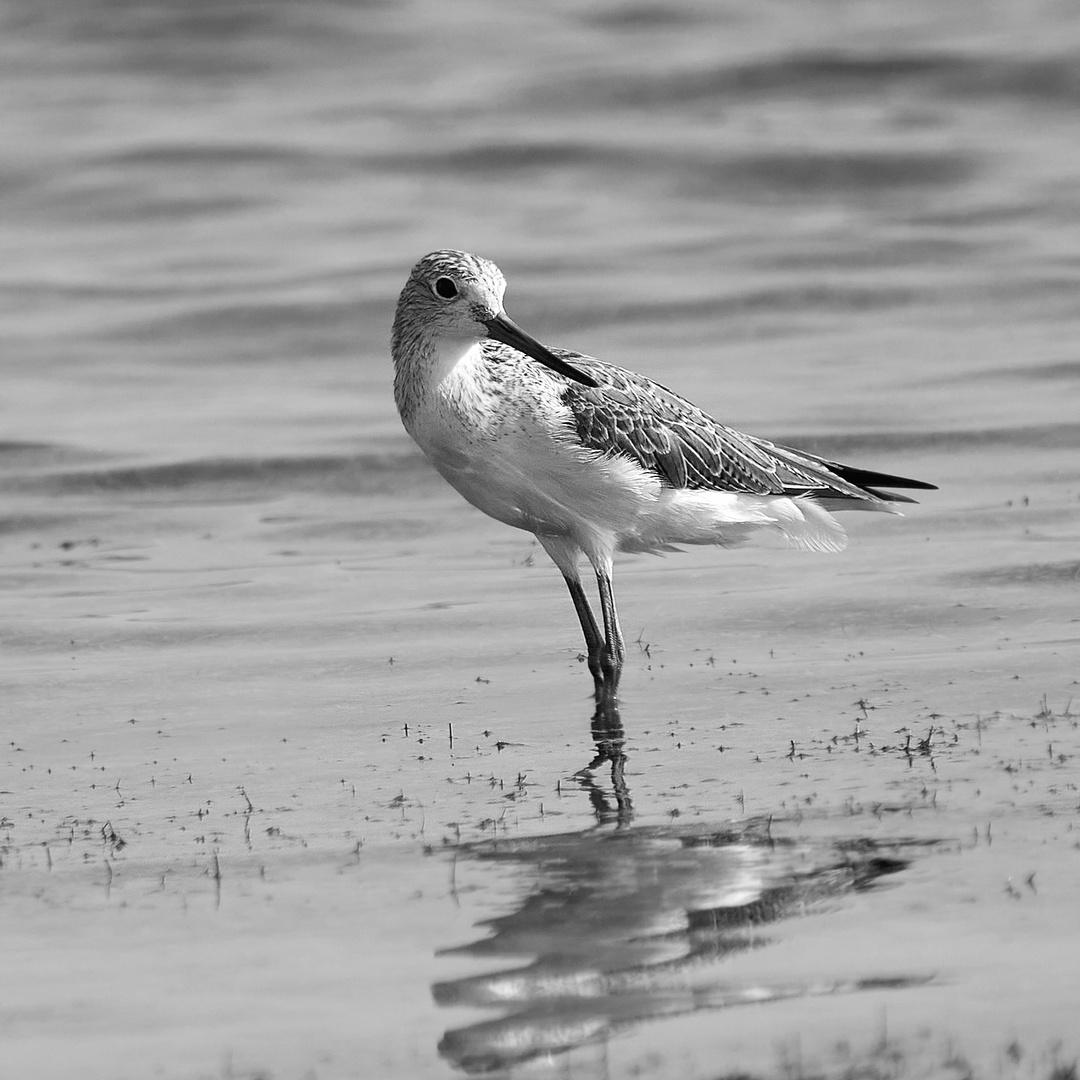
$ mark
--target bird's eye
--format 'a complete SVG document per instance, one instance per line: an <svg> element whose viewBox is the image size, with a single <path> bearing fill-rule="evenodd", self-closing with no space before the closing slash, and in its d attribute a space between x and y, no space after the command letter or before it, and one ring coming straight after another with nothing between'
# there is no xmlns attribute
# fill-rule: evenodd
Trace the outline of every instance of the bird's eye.
<svg viewBox="0 0 1080 1080"><path fill-rule="evenodd" d="M459 294L459 290L455 281L449 277L443 276L436 279L433 285L433 291L439 297L446 300L450 300L456 298Z"/></svg>

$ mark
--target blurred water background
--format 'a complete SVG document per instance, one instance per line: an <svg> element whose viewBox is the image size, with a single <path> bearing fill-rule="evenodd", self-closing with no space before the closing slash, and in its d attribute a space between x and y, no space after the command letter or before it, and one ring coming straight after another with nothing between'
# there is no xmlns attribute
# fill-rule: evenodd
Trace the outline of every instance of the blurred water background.
<svg viewBox="0 0 1080 1080"><path fill-rule="evenodd" d="M377 846L486 836L493 820L522 833L586 827L595 821L587 796L555 800L555 786L589 760L587 676L575 659L578 631L555 571L531 573L532 541L468 508L427 466L401 429L392 404L388 329L398 291L415 259L434 248L462 247L496 260L509 277L508 312L534 335L653 375L724 422L941 485L900 522L880 514L850 526L859 536L842 561L697 551L622 563L620 592L632 652L624 689L637 820L666 821L673 807L722 818L813 807L848 824L859 803L933 806L934 835L985 835L980 897L1029 865L1008 863L1007 824L1027 796L1011 851L1047 853L1040 885L1072 846L1063 826L1074 788L1019 788L1001 769L975 780L984 730L952 782L887 756L857 755L839 780L833 723L846 732L876 718L851 704L870 694L887 739L1067 700L1076 670L1076 511L1080 497L1080 11L1065 0L0 0L0 851L15 917L3 919L10 978L0 1015L12 1019L11 1057L39 1075L235 1075L222 1047L245 1047L253 1062L361 1056L377 1043L385 1066L379 1075L446 1075L435 1050L445 1022L430 1003L430 985L455 976L435 950L472 937L440 867ZM969 966L911 1007L911 1030L968 1008L969 1043L997 1053L1018 1008L1044 1048L1076 1013L1050 959L1032 968L1030 942L994 901L969 922L970 861L950 871L953 923L940 920L936 880L922 924L897 924L891 951L864 910L866 951L904 966L911 940L926 943L926 966L939 962L937 943L962 926ZM1057 922L1030 917L1043 957L1071 956L1051 927L1069 924L1075 894L1060 878ZM669 1075L715 1077L713 1025L696 1073L672 1039ZM189 964L191 904L212 980ZM807 765L795 756L795 739L833 740ZM341 875L343 852L356 852L357 887ZM1012 966L992 966L1001 940L1013 941Z"/></svg>
<svg viewBox="0 0 1080 1080"><path fill-rule="evenodd" d="M159 464L210 458L333 458L404 444L388 393L387 329L397 291L413 261L432 247L465 247L497 260L510 277L509 311L541 338L647 370L734 422L764 434L901 427L927 432L1061 421L1061 388L1076 389L1074 336L1080 243L1079 16L1067 2L823 0L801 5L746 2L351 2L263 0L6 0L0 7L0 130L5 148L0 197L4 438Z"/></svg>
<svg viewBox="0 0 1080 1080"><path fill-rule="evenodd" d="M7 558L17 566L8 643L35 646L47 605L71 591L73 543L97 600L56 606L57 618L118 615L150 575L218 563L284 573L279 552L355 561L372 541L422 575L387 589L387 604L411 603L450 519L503 544L527 541L481 519L435 478L400 428L391 400L387 334L397 293L413 261L434 247L464 247L496 260L509 276L508 311L541 340L601 356L657 377L735 427L942 483L939 570L1001 562L996 552L972 556L971 530L1002 539L982 510L1031 497L1034 483L1053 483L1043 511L1074 518L1080 319L1080 14L1067 2L820 0L804 4L681 2L287 2L280 0L5 0L0 6L0 333L3 345L0 453ZM171 610L138 596L142 620L184 621L205 635L207 613L176 588ZM296 632L296 597L282 595L247 618ZM385 582L377 574L359 586L359 599Z"/></svg>

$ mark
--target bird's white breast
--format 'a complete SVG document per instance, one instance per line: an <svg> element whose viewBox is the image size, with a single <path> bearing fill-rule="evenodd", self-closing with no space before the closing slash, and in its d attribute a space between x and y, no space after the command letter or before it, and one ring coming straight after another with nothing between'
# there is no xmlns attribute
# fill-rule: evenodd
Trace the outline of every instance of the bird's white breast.
<svg viewBox="0 0 1080 1080"><path fill-rule="evenodd" d="M408 420L410 432L444 477L471 503L499 521L535 532L573 537L582 547L617 546L619 535L630 529L644 507L655 503L661 487L659 480L628 459L604 455L579 444L570 410L560 399L561 382L529 363L491 371L476 352L452 367L439 382L430 384Z"/></svg>

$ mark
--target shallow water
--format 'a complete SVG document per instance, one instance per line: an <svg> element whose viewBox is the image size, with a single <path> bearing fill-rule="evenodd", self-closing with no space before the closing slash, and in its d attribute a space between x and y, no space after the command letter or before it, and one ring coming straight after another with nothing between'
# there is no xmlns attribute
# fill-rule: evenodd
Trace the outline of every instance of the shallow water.
<svg viewBox="0 0 1080 1080"><path fill-rule="evenodd" d="M969 1064L977 1075L1047 1077L1076 1058L1077 721L1080 306L1079 17L1059 3L640 4L31 2L0 7L0 235L5 380L0 402L0 677L4 690L0 794L0 1049L9 1068L33 1076L449 1076L482 1066L512 1076L838 1075L857 1066L921 1076ZM617 585L631 648L619 732L593 726L575 622L559 579L531 538L484 519L443 485L400 431L389 391L388 328L397 291L417 256L453 245L494 257L509 276L508 311L537 337L646 371L742 429L941 486L904 517L849 521L851 548L838 558L753 549L622 560ZM734 946L717 928L720 911L752 920L776 888L788 899Z"/></svg>

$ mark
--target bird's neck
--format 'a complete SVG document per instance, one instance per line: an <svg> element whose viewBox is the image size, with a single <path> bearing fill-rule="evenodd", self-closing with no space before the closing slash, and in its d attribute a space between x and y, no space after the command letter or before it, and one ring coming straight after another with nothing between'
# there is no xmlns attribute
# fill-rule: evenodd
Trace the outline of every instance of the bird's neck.
<svg viewBox="0 0 1080 1080"><path fill-rule="evenodd" d="M460 375L482 360L481 342L475 337L434 336L429 334L405 335L396 333L396 326L391 348L396 371L394 387L397 404L403 418L413 415L454 374Z"/></svg>

